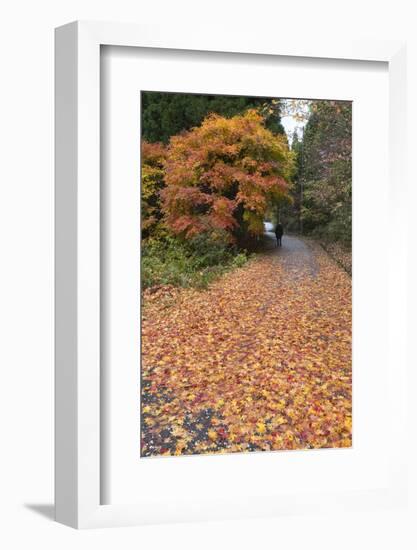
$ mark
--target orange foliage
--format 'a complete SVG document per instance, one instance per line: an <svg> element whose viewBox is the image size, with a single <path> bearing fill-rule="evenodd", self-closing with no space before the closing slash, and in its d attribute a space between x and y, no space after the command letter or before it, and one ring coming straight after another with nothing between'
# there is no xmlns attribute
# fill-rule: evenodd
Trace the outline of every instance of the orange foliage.
<svg viewBox="0 0 417 550"><path fill-rule="evenodd" d="M231 235L239 228L245 232L258 235L263 232L263 221L268 205L289 199L289 182L293 168L293 158L284 135L275 135L265 128L262 116L253 109L229 119L213 114L208 116L200 126L171 138L165 163L165 187L161 193L166 223L173 232L188 237L204 232L226 230Z"/></svg>
<svg viewBox="0 0 417 550"><path fill-rule="evenodd" d="M229 272L203 292L192 289L159 288L157 292L149 290L144 293L142 323L142 456L173 455L348 447L352 445L351 288L350 277L318 246L286 235L283 248L258 256L240 269Z"/></svg>

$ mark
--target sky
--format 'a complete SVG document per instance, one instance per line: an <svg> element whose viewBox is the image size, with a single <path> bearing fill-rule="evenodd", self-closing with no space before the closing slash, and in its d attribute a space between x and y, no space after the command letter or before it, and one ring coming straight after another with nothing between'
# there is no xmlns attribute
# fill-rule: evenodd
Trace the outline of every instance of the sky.
<svg viewBox="0 0 417 550"><path fill-rule="evenodd" d="M303 126L303 124L296 120L291 116L281 117L282 126L283 125L288 138L289 143L291 144L294 131L297 127L297 131L298 137L301 137L301 129Z"/></svg>
<svg viewBox="0 0 417 550"><path fill-rule="evenodd" d="M293 135L295 129L297 129L297 133L299 138L301 138L302 132L307 122L307 116L304 119L297 118L291 114L295 107L307 115L307 109L306 104L297 103L297 100L289 100L283 99L285 109L288 113L288 116L282 116L281 121L287 135L290 144L291 144Z"/></svg>
<svg viewBox="0 0 417 550"><path fill-rule="evenodd" d="M293 116L288 116L281 118L282 125L283 125L289 141L291 143L295 128L297 130L297 134L300 139L303 131L302 130L307 122L301 122L297 120Z"/></svg>

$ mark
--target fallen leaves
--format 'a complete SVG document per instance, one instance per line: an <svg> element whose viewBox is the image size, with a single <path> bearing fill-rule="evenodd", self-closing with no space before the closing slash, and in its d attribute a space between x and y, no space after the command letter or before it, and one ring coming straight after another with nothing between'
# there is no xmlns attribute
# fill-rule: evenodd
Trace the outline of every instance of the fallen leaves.
<svg viewBox="0 0 417 550"><path fill-rule="evenodd" d="M348 273L352 276L352 253L351 249L344 246L339 243L330 243L323 241L321 244L331 257Z"/></svg>
<svg viewBox="0 0 417 550"><path fill-rule="evenodd" d="M336 265L320 247L287 237L281 250L258 256L242 268L228 273L204 291L188 289L169 291L170 300L167 305L166 292L162 289L144 296L142 323L142 377L141 392L142 434L141 455L146 456L338 447L351 447L352 418L351 399L351 282L346 273Z"/></svg>
<svg viewBox="0 0 417 550"><path fill-rule="evenodd" d="M215 441L217 438L217 432L213 431L215 430L210 429L209 431L208 429L208 436L210 440Z"/></svg>

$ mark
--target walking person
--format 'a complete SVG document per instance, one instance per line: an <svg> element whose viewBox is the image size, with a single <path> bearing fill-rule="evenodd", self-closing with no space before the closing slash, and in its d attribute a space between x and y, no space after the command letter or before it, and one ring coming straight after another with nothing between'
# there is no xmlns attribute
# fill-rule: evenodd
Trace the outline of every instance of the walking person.
<svg viewBox="0 0 417 550"><path fill-rule="evenodd" d="M277 243L277 247L281 247L282 245L283 227L281 223L279 222L278 222L275 228L275 232Z"/></svg>

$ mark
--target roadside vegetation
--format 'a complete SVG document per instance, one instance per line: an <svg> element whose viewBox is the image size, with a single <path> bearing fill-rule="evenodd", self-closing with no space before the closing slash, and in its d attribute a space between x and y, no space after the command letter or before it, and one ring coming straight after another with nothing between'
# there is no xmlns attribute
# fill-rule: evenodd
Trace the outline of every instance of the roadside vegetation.
<svg viewBox="0 0 417 550"><path fill-rule="evenodd" d="M143 117L141 210L142 236L142 287L146 288L163 284L186 287L204 288L217 277L229 270L244 265L264 230L264 221L268 209L290 202L291 177L295 167L295 156L291 151L280 121L279 101L273 100L244 100L240 98L219 98L205 101L199 96L181 96L179 106L189 104L194 114L192 119L189 110L176 112L175 124L164 123L158 135L150 115L164 105L166 117L176 105L175 96L158 94L154 99L147 92ZM190 128L190 120L198 120L201 124ZM178 132L180 115L184 116L182 129ZM216 106L225 116L211 111ZM153 138L161 138L155 142L147 141Z"/></svg>
<svg viewBox="0 0 417 550"><path fill-rule="evenodd" d="M304 235L319 241L332 257L351 274L351 234L352 226L351 203L351 102L290 100L144 92L142 96L142 168L141 181L142 283L143 289L158 285L205 288L220 275L246 262L250 251L257 250L264 231L264 221L281 222L286 233ZM304 131L296 130L289 141L280 118L289 115L303 122Z"/></svg>

